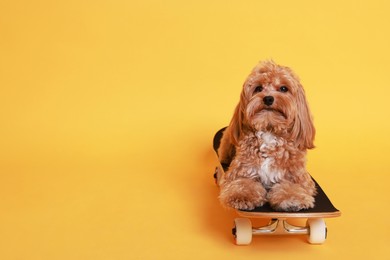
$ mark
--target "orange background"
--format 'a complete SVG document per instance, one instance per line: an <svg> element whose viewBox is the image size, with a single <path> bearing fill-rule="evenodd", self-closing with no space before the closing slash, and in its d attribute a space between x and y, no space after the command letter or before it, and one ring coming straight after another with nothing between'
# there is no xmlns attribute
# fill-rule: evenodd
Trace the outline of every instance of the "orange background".
<svg viewBox="0 0 390 260"><path fill-rule="evenodd" d="M377 0L369 1L200 1L96 1L0 0L0 259L245 259L272 258L279 259L384 259L389 257L389 190L390 106L389 66L390 62L389 2ZM256 237L249 247L235 247L230 231L235 214L221 208L217 200L218 188L213 184L212 174L216 163L211 146L213 134L229 122L238 99L243 81L257 61L269 58L293 68L302 79L317 128L316 149L309 152L308 168L343 214L341 218L328 220L328 241L322 246L307 245L304 237Z"/></svg>

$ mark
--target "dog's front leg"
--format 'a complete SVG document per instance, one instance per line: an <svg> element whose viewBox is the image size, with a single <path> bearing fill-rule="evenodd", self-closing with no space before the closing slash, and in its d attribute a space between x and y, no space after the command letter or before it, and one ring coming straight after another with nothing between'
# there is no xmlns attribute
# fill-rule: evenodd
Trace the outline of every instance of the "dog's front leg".
<svg viewBox="0 0 390 260"><path fill-rule="evenodd" d="M315 199L314 201L314 196L316 193L314 182L311 179L305 182L298 183L286 180L284 180L279 183L275 184L267 194L267 198L270 204L275 210L282 211L298 211L304 209L308 209L314 207Z"/></svg>
<svg viewBox="0 0 390 260"><path fill-rule="evenodd" d="M263 205L266 200L266 190L263 186L257 179L251 178L240 177L232 180L228 181L222 184L219 198L222 204L227 207L231 207L237 209L250 210Z"/></svg>

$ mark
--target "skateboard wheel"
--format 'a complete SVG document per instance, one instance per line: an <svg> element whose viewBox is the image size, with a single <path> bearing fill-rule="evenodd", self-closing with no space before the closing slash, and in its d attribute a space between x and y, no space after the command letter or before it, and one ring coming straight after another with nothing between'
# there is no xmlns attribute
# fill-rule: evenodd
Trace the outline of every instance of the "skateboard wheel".
<svg viewBox="0 0 390 260"><path fill-rule="evenodd" d="M321 244L325 242L327 234L327 230L326 225L324 220L319 218L320 219L309 219L307 222L307 224L309 228L309 237L308 239L309 243L314 244Z"/></svg>
<svg viewBox="0 0 390 260"><path fill-rule="evenodd" d="M237 245L248 245L251 243L252 239L252 225L250 220L246 218L236 218L234 222L235 225L232 231L233 231L233 235L235 236L235 241Z"/></svg>

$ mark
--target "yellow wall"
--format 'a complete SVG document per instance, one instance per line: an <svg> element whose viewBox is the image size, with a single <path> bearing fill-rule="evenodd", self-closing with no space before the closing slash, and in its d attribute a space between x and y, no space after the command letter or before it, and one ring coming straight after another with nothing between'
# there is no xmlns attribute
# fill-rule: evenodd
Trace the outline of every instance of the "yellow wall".
<svg viewBox="0 0 390 260"><path fill-rule="evenodd" d="M390 2L377 0L367 1L221 1L157 1L48 1L0 0L0 259L242 259L254 259L269 257L291 259L384 259L389 256L389 199L390 97L389 71L390 57ZM218 192L211 177L216 162L211 149L211 141L215 132L229 122L244 80L254 65L260 60L269 58L293 68L302 79L317 127L316 150L310 151L308 166L311 173L321 184L344 216L328 221L328 242L321 246L307 245L303 237L256 238L250 247L233 246L230 230L235 213L221 209L217 199Z"/></svg>

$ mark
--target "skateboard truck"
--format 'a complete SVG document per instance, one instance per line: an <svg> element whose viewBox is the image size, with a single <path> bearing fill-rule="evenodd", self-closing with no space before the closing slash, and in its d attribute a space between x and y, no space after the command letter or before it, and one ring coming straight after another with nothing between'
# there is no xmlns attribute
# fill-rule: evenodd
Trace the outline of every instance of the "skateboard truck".
<svg viewBox="0 0 390 260"><path fill-rule="evenodd" d="M310 230L306 227L302 227L294 226L290 224L284 219L272 219L269 224L268 226L257 228L253 228L252 230L254 235L264 235L262 234L273 235L304 234L308 234Z"/></svg>

